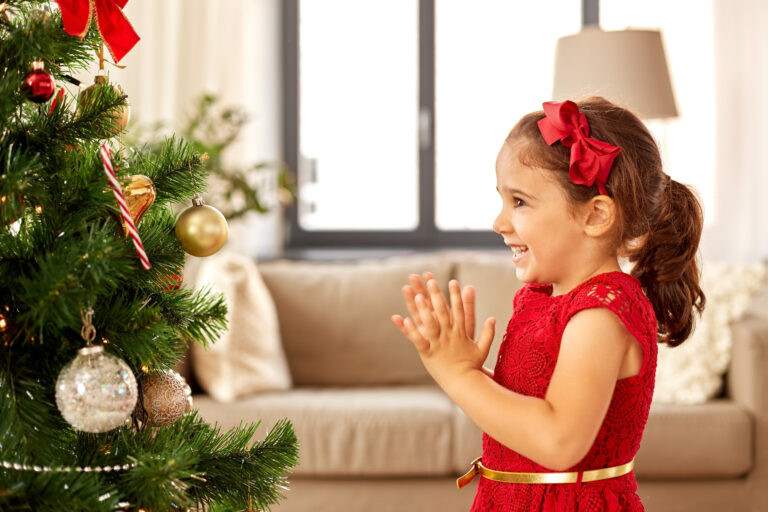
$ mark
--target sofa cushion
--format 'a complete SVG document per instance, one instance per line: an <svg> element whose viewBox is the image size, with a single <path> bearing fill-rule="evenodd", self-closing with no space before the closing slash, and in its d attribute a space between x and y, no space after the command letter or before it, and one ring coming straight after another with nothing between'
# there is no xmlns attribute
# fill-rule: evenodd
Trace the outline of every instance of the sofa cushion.
<svg viewBox="0 0 768 512"><path fill-rule="evenodd" d="M752 468L753 420L747 411L733 401L717 400L703 404L687 405L653 404L635 464L635 473L638 478L711 478L734 477L746 474ZM481 430L458 408L453 420L455 435L453 446L453 463L455 472L465 471L471 461L482 453Z"/></svg>
<svg viewBox="0 0 768 512"><path fill-rule="evenodd" d="M452 461L454 473L461 474L467 471L471 462L477 457L482 455L482 430L471 420L466 415L462 410L456 407L452 421L454 433L452 448Z"/></svg>
<svg viewBox="0 0 768 512"><path fill-rule="evenodd" d="M296 389L289 392L269 392L242 399L232 404L222 404L205 395L196 395L193 399L202 417L208 421L216 421L226 429L239 425L241 421L250 422L263 421L258 437L263 438L265 427L271 427L278 420L286 417L291 420L300 443L300 463L295 470L294 475L376 476L441 475L452 475L451 459L452 417L455 407L439 388L432 386L411 386L405 387L358 389Z"/></svg>
<svg viewBox="0 0 768 512"><path fill-rule="evenodd" d="M282 261L261 264L259 268L275 302L284 347L294 382L297 386L418 384L432 382L412 344L403 337L391 321L391 314L407 314L401 291L411 273L433 272L441 287L446 290L452 264L442 255L436 254L357 263L313 263Z"/></svg>
<svg viewBox="0 0 768 512"><path fill-rule="evenodd" d="M690 405L652 404L649 418L636 460L636 473L639 477L652 478L705 478L741 476L749 472L753 464L752 455L754 443L752 417L741 405L729 400L715 400L702 404Z"/></svg>

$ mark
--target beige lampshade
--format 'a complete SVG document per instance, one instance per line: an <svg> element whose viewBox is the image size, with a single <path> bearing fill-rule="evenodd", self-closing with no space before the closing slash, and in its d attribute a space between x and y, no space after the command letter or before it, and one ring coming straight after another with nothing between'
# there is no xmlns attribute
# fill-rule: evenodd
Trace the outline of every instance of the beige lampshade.
<svg viewBox="0 0 768 512"><path fill-rule="evenodd" d="M588 95L598 95L629 108L645 119L677 117L677 111L660 32L651 30L604 31L594 27L585 27L580 33L560 38L556 44L553 101L573 100Z"/></svg>

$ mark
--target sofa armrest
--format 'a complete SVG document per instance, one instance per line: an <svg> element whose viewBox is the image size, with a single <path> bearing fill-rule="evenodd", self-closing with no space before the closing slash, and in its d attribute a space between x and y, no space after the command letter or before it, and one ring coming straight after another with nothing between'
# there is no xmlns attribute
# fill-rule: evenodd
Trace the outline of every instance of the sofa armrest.
<svg viewBox="0 0 768 512"><path fill-rule="evenodd" d="M750 411L756 416L768 417L768 374L765 370L768 366L768 321L750 315L731 324L732 340L732 360L728 375L728 388L730 397Z"/></svg>
<svg viewBox="0 0 768 512"><path fill-rule="evenodd" d="M768 503L768 487L764 484L768 476L768 371L768 321L764 318L749 314L740 320L731 324L732 334L732 359L727 382L730 397L737 403L743 406L754 418L754 446L752 471L746 476L748 503Z"/></svg>

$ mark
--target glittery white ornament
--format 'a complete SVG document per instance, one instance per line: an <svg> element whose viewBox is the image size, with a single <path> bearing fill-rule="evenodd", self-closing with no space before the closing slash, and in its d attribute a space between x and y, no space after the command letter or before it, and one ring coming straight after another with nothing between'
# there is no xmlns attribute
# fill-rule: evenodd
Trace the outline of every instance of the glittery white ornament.
<svg viewBox="0 0 768 512"><path fill-rule="evenodd" d="M141 379L141 386L143 398L143 405L146 412L146 420L148 424L155 426L166 426L172 424L191 407L191 391L189 386L181 375L172 370L168 370L149 374Z"/></svg>
<svg viewBox="0 0 768 512"><path fill-rule="evenodd" d="M80 349L76 358L63 368L57 380L55 395L57 406L65 420L78 430L94 433L106 432L125 424L134 409L137 398L137 386L135 378L129 366L118 357L105 353L101 344Z"/></svg>

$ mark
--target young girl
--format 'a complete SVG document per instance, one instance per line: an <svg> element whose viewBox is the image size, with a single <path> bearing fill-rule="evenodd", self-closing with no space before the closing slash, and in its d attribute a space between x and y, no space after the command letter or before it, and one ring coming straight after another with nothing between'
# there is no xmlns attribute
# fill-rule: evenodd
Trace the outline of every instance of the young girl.
<svg viewBox="0 0 768 512"><path fill-rule="evenodd" d="M497 188L503 207L493 226L511 249L517 277L527 284L517 292L494 371L482 367L494 337L495 319L488 319L474 342L474 290L450 281L448 303L431 275L413 276L403 291L411 318L392 316L392 320L417 349L425 367L450 398L484 431L482 454L458 483L461 488L479 473L480 477L472 511L643 511L632 467L648 416L654 385L658 341L678 346L691 334L694 310L702 311L705 299L698 283L696 256L702 225L702 208L691 190L664 174L656 142L636 115L599 97L578 102L544 103L544 110L525 115L506 138L496 161ZM623 256L633 263L631 274L622 273L618 262Z"/></svg>

